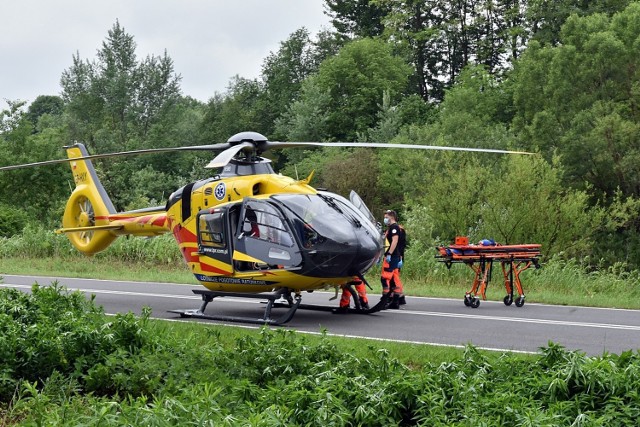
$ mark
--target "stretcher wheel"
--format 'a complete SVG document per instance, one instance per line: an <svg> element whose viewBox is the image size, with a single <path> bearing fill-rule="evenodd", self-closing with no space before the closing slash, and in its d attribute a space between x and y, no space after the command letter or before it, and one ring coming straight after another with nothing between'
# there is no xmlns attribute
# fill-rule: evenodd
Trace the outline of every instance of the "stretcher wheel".
<svg viewBox="0 0 640 427"><path fill-rule="evenodd" d="M524 296L520 296L520 297L516 299L515 304L518 307L522 307L525 303L525 298Z"/></svg>
<svg viewBox="0 0 640 427"><path fill-rule="evenodd" d="M477 296L470 301L470 306L473 308L478 308L480 305L480 300Z"/></svg>
<svg viewBox="0 0 640 427"><path fill-rule="evenodd" d="M472 299L470 295L465 295L464 300L464 305L468 307L472 305L471 304Z"/></svg>
<svg viewBox="0 0 640 427"><path fill-rule="evenodd" d="M508 295L504 297L503 301L506 306L508 306L512 305L513 301L513 297L512 295Z"/></svg>

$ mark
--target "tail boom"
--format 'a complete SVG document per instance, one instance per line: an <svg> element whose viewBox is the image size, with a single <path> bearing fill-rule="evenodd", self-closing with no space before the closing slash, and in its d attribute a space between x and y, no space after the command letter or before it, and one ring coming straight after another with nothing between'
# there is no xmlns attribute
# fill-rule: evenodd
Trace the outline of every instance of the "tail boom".
<svg viewBox="0 0 640 427"><path fill-rule="evenodd" d="M66 234L73 245L80 251L89 255L105 250L118 236L126 235L143 236L156 236L170 231L164 207L160 207L126 212L117 213L115 208L102 185L90 160L72 160L70 164L74 180L76 186L67 203L63 217L63 227L57 232ZM78 143L66 148L68 157L74 159L81 157L86 157L88 153L84 145Z"/></svg>

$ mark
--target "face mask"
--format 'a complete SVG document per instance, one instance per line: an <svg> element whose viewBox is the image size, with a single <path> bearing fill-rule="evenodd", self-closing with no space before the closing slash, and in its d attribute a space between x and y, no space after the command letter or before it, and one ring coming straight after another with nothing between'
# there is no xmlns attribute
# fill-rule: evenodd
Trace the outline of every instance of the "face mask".
<svg viewBox="0 0 640 427"><path fill-rule="evenodd" d="M389 225L389 218L387 217L385 217L383 222L384 222L385 225Z"/></svg>

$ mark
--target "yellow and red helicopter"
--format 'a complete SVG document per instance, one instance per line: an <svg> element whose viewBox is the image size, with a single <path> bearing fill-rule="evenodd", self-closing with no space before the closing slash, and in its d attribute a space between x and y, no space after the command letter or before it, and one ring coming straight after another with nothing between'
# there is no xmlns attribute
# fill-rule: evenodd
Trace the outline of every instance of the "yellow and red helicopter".
<svg viewBox="0 0 640 427"><path fill-rule="evenodd" d="M380 226L361 198L353 190L348 199L333 193L316 189L309 185L313 173L306 179L298 180L275 173L268 159L259 156L267 150L295 147L350 147L469 151L520 154L530 154L516 151L420 145L365 143L274 142L255 132L241 132L219 144L138 150L106 154L90 155L81 143L66 147L68 158L4 167L0 171L69 162L76 186L66 205L60 230L80 252L90 255L103 251L119 236L155 236L172 233L190 270L206 290L193 290L204 299L200 309L174 311L182 316L266 324L287 323L301 305L301 293L344 285L356 276L364 281L364 275L378 260L384 247ZM117 212L97 176L91 160L112 157L155 153L203 150L221 152L206 166L219 172L208 178L190 183L172 193L165 206L122 212ZM206 305L215 298L227 296L267 299L263 316L259 319L205 314ZM370 309L362 310L353 291L357 312L372 313L384 307L384 299ZM271 317L272 308L285 306L288 310L278 318Z"/></svg>

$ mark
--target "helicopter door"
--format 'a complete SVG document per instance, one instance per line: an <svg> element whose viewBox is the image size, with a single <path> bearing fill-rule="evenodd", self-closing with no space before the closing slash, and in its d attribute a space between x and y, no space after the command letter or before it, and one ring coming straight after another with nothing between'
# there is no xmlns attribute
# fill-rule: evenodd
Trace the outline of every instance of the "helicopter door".
<svg viewBox="0 0 640 427"><path fill-rule="evenodd" d="M283 215L275 206L265 200L245 199L240 216L238 228L236 233L233 258L239 270L257 270L295 267L301 265L302 259L299 249L290 228Z"/></svg>
<svg viewBox="0 0 640 427"><path fill-rule="evenodd" d="M231 256L229 248L228 239L229 234L227 220L228 213L227 209L217 209L212 213L200 213L198 216L198 252L202 255L207 256L227 264L231 264Z"/></svg>
<svg viewBox="0 0 640 427"><path fill-rule="evenodd" d="M376 222L375 218L366 205L359 195L353 190L351 190L349 197L352 204L357 208L358 208L375 226Z"/></svg>

